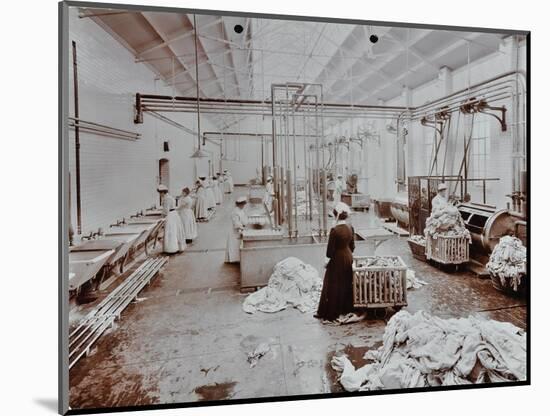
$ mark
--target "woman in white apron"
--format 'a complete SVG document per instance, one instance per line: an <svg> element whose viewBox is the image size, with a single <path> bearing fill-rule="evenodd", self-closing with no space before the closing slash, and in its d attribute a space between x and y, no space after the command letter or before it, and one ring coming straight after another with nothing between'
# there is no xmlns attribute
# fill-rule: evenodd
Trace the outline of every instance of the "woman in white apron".
<svg viewBox="0 0 550 416"><path fill-rule="evenodd" d="M187 187L182 190L182 194L179 200L179 204L178 209L179 213L183 226L185 234L186 239L186 243L192 243L192 240L196 238L198 234L197 231L197 227L194 213L192 207L193 202L190 196L190 191Z"/></svg>
<svg viewBox="0 0 550 416"><path fill-rule="evenodd" d="M335 180L334 197L334 205L338 204L341 200L341 196L343 192L344 189L344 185L343 181L342 176L343 175L339 174L336 181Z"/></svg>
<svg viewBox="0 0 550 416"><path fill-rule="evenodd" d="M218 180L216 176L212 176L212 186L214 194L215 200L216 205L220 205L223 201L223 195L220 190Z"/></svg>
<svg viewBox="0 0 550 416"><path fill-rule="evenodd" d="M168 192L166 185L159 185L158 191L163 197L162 203L163 213L166 218L164 227L163 248L163 253L172 254L184 251L186 247L184 228L179 215L176 209L176 201Z"/></svg>
<svg viewBox="0 0 550 416"><path fill-rule="evenodd" d="M436 196L432 199L432 213L439 210L445 209L449 204L446 194L447 186L445 183L440 183L437 188L438 192Z"/></svg>
<svg viewBox="0 0 550 416"><path fill-rule="evenodd" d="M219 192L221 196L222 201L223 203L223 196L225 192L225 186L224 177L219 173L217 173L217 177Z"/></svg>
<svg viewBox="0 0 550 416"><path fill-rule="evenodd" d="M224 178L225 188L224 186L225 193L232 193L233 191L234 185L233 180L230 173L226 170L224 170Z"/></svg>
<svg viewBox="0 0 550 416"><path fill-rule="evenodd" d="M208 216L208 210L205 190L200 180L196 181L196 196L195 211L195 215L196 219L201 220L205 220Z"/></svg>
<svg viewBox="0 0 550 416"><path fill-rule="evenodd" d="M231 263L240 262L240 246L241 234L248 222L248 219L244 209L247 202L245 197L239 197L236 201L236 206L232 212L231 216L232 228L228 235L226 246L225 261L227 263Z"/></svg>
<svg viewBox="0 0 550 416"><path fill-rule="evenodd" d="M205 191L206 200L207 204L207 209L214 209L216 205L215 198L212 185L210 181L205 177L200 177L200 179L203 184Z"/></svg>
<svg viewBox="0 0 550 416"><path fill-rule="evenodd" d="M265 192L263 200L264 205L266 206L270 213L272 210L273 203L274 189L271 176L269 176L266 181Z"/></svg>

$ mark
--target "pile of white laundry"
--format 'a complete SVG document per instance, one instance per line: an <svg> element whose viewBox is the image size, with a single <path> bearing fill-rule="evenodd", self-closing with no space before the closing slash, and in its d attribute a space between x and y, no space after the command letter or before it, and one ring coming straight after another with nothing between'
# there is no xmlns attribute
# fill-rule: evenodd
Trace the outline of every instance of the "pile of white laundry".
<svg viewBox="0 0 550 416"><path fill-rule="evenodd" d="M399 267L403 265L403 264L399 257L395 256L369 256L364 258L360 258L356 263L356 267L377 267L388 268Z"/></svg>
<svg viewBox="0 0 550 416"><path fill-rule="evenodd" d="M429 236L436 240L440 236L455 236L466 237L471 241L470 232L465 227L464 222L458 210L455 206L448 204L445 208L435 211L427 218L424 233L427 238Z"/></svg>
<svg viewBox="0 0 550 416"><path fill-rule="evenodd" d="M512 287L516 292L526 271L526 260L527 254L526 249L518 238L510 236L503 236L493 251L489 261L486 266L489 271L500 278L502 286L507 287Z"/></svg>
<svg viewBox="0 0 550 416"><path fill-rule="evenodd" d="M381 389L394 389L494 382L526 380L526 335L524 331L509 323L472 317L456 319L441 319L420 311L413 315L405 311L401 311L390 318L383 337L383 345L377 350L366 352L365 359L374 361L356 370L346 355L334 357L331 364L336 371L341 372L340 382L346 391L361 391Z"/></svg>
<svg viewBox="0 0 550 416"><path fill-rule="evenodd" d="M253 313L257 311L272 313L286 309L288 307L294 307L298 309L302 312L310 312L317 308L322 287L322 281L317 271L313 266L309 265L294 257L289 257L276 264L267 286L247 296L243 304L243 310L248 313Z"/></svg>
<svg viewBox="0 0 550 416"><path fill-rule="evenodd" d="M413 235L408 239L410 240L420 245L426 246L426 239L424 236L420 235Z"/></svg>

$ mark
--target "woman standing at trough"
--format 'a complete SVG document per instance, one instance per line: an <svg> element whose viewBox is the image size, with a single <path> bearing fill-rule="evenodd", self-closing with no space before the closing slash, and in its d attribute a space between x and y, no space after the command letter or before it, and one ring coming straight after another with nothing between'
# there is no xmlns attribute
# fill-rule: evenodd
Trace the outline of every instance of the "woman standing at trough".
<svg viewBox="0 0 550 416"><path fill-rule="evenodd" d="M193 202L190 196L190 189L186 187L182 190L182 194L179 201L179 208L178 208L181 219L184 229L186 239L186 243L191 243L198 235L197 231L197 227L194 213L192 207Z"/></svg>
<svg viewBox="0 0 550 416"><path fill-rule="evenodd" d="M171 254L182 252L186 247L184 228L179 215L176 209L176 201L168 192L168 188L164 185L160 184L157 189L162 196L162 203L163 213L166 218L164 228L163 249L164 253Z"/></svg>
<svg viewBox="0 0 550 416"><path fill-rule="evenodd" d="M196 188L196 193L195 214L195 218L200 221L201 220L205 221L208 217L208 210L205 191L201 181L197 180L195 184Z"/></svg>
<svg viewBox="0 0 550 416"><path fill-rule="evenodd" d="M228 235L226 246L225 261L227 263L231 263L240 262L240 248L241 234L248 222L248 218L244 210L247 201L245 197L239 197L236 201L236 206L232 212L231 216L232 228Z"/></svg>

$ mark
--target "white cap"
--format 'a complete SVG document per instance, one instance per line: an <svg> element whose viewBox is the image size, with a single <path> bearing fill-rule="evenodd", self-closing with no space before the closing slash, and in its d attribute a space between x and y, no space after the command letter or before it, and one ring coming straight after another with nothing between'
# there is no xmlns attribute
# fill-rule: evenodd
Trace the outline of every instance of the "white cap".
<svg viewBox="0 0 550 416"><path fill-rule="evenodd" d="M159 186L158 184L157 191L159 192L168 191L168 189L166 185L162 184L160 184Z"/></svg>
<svg viewBox="0 0 550 416"><path fill-rule="evenodd" d="M237 197L236 202L238 204L245 203L247 202L247 198L243 196L238 198Z"/></svg>
<svg viewBox="0 0 550 416"><path fill-rule="evenodd" d="M348 214L352 213L350 208L346 203L342 202L338 202L335 206L334 209L338 215L343 212L345 212Z"/></svg>
<svg viewBox="0 0 550 416"><path fill-rule="evenodd" d="M439 184L437 189L439 190L437 191L445 190L447 189L447 185L445 183L441 183L442 184Z"/></svg>

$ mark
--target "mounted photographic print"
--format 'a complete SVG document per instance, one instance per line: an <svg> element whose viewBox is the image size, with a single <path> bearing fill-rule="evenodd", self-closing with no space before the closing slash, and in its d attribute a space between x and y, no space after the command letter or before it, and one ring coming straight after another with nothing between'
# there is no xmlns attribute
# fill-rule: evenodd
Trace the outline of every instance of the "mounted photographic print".
<svg viewBox="0 0 550 416"><path fill-rule="evenodd" d="M199 10L67 1L60 3L60 414L351 396L530 384L529 343L529 32L521 31Z"/></svg>

